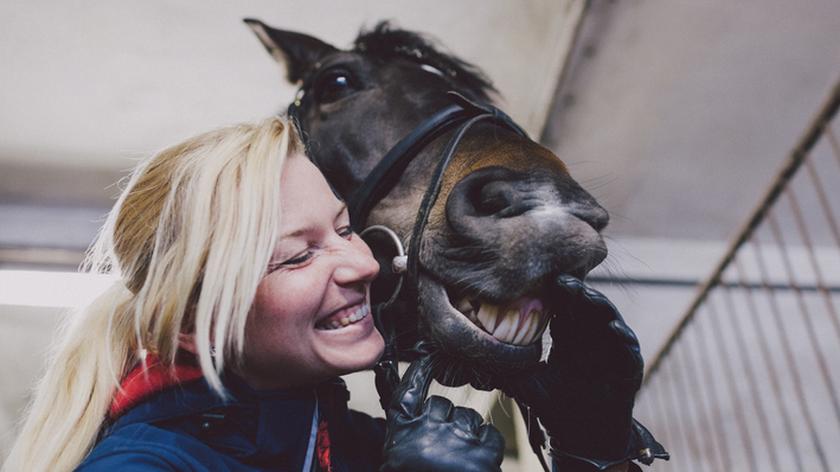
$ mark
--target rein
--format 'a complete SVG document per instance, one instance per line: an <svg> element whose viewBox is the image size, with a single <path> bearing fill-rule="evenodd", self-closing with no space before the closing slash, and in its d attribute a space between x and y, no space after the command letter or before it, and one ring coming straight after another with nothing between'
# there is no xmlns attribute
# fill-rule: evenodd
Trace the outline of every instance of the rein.
<svg viewBox="0 0 840 472"><path fill-rule="evenodd" d="M391 148L366 177L359 188L348 197L347 202L353 228L362 236L375 231L385 232L396 246L398 255L392 261L392 271L400 277L393 294L387 301L378 303L372 307L375 322L385 341L385 349L382 357L375 367L375 382L381 405L387 412L394 389L399 384L396 323L394 318L398 313L387 316L387 311L398 297L402 289L407 289L416 299L418 290L419 261L422 238L429 214L439 195L444 174L465 134L477 123L489 122L510 130L523 137L530 139L522 128L517 125L508 115L494 106L475 102L454 91L446 93L453 103L423 121ZM450 129L454 131L438 161L420 204L406 254L398 236L387 227L376 225L364 229L371 209L392 190L411 161L427 146ZM309 84L305 82L288 108L288 116L297 128L302 139L306 136L299 118L299 111L306 98L306 94ZM537 454L544 469L548 470L541 452L544 439L539 428L530 428L529 437L532 448ZM528 424L535 420L525 406L520 404L520 408Z"/></svg>

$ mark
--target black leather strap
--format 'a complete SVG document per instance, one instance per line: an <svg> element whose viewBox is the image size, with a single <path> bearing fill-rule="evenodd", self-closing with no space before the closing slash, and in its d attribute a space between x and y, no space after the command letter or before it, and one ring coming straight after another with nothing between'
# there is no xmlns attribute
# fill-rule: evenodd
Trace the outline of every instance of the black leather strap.
<svg viewBox="0 0 840 472"><path fill-rule="evenodd" d="M425 120L395 145L374 168L365 179L358 190L349 198L348 205L354 228L358 231L364 228L371 209L392 190L408 165L420 151L445 132L481 115L483 119L491 119L501 125L525 137L525 132L505 114L493 106L478 104L455 92L449 92L448 96L455 102ZM436 172L428 186L439 184L443 172ZM463 136L462 132L459 137L450 141L450 147L457 146ZM446 151L442 160L449 162Z"/></svg>
<svg viewBox="0 0 840 472"><path fill-rule="evenodd" d="M453 125L461 121L468 116L466 111L457 104L452 104L423 122L397 143L370 172L357 191L352 194L348 200L348 207L354 227L358 232L363 229L370 211L374 205L391 191L408 165L422 149Z"/></svg>

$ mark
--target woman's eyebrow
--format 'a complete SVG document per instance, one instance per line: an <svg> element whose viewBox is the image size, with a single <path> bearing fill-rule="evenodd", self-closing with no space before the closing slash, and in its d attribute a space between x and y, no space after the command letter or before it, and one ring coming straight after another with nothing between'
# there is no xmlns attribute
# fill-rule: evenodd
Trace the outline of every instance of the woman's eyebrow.
<svg viewBox="0 0 840 472"><path fill-rule="evenodd" d="M278 237L278 241L286 239L293 239L301 236L305 234L311 230L311 226L305 226L286 233L282 234ZM347 209L347 206L343 201L335 215L334 220L339 219Z"/></svg>

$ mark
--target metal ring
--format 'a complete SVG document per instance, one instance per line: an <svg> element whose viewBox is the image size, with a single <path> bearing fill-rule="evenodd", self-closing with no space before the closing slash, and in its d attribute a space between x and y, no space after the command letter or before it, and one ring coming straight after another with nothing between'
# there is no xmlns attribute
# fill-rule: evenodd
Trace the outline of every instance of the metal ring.
<svg viewBox="0 0 840 472"><path fill-rule="evenodd" d="M404 278L404 274L407 268L407 263L408 257L405 252L403 245L398 235L391 229L383 225L373 225L366 228L359 233L362 238L367 234L374 231L380 231L388 235L391 240L394 244L397 250L397 255L392 260L392 270L399 278L395 289L392 295L383 305L387 306L395 301L402 287Z"/></svg>

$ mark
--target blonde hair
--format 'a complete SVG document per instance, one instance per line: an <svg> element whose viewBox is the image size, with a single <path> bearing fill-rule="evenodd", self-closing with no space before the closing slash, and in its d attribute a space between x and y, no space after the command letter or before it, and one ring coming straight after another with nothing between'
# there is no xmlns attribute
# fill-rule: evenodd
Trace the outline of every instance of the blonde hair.
<svg viewBox="0 0 840 472"><path fill-rule="evenodd" d="M118 275L120 280L84 310L69 317L28 410L22 430L2 470L7 471L62 471L75 469L93 447L121 378L151 351L165 363L174 364L181 332L194 332L199 364L207 382L220 394L224 393L220 377L227 361L241 362L245 323L259 283L270 260L278 228L281 172L287 154L301 148L291 126L278 117L255 124L243 124L206 133L163 151L136 168L88 254L84 270Z"/></svg>

